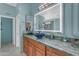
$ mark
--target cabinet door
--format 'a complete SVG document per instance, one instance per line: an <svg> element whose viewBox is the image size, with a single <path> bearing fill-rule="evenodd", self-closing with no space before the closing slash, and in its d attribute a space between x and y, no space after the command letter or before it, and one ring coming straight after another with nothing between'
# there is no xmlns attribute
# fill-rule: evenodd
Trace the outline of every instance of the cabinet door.
<svg viewBox="0 0 79 59"><path fill-rule="evenodd" d="M53 48L47 47L46 48L46 55L49 56L64 56L64 52Z"/></svg>
<svg viewBox="0 0 79 59"><path fill-rule="evenodd" d="M46 56L57 56L57 54L53 52L49 51L46 51Z"/></svg>
<svg viewBox="0 0 79 59"><path fill-rule="evenodd" d="M28 54L28 49L29 45L28 47L28 42L26 38L24 36L23 43L23 51L27 56Z"/></svg>
<svg viewBox="0 0 79 59"><path fill-rule="evenodd" d="M46 51L46 56L58 56L55 52L51 51Z"/></svg>
<svg viewBox="0 0 79 59"><path fill-rule="evenodd" d="M34 55L37 56L45 56L45 51L40 50L39 48L35 48L35 52Z"/></svg>
<svg viewBox="0 0 79 59"><path fill-rule="evenodd" d="M28 56L29 55L29 51L28 47L30 46L27 45L23 47L23 52Z"/></svg>
<svg viewBox="0 0 79 59"><path fill-rule="evenodd" d="M34 50L32 46L28 46L28 56L33 56Z"/></svg>

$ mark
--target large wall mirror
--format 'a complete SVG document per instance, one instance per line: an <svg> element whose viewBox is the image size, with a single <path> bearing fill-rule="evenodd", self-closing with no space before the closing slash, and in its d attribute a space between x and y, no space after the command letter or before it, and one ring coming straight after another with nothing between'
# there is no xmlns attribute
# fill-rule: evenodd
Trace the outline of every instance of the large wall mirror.
<svg viewBox="0 0 79 59"><path fill-rule="evenodd" d="M62 13L62 4L56 4L54 5L53 5L50 7L42 11L41 11L34 15L34 30L37 31L45 31L49 32L47 31L52 32L64 32L62 31L63 27L62 29L63 22L62 24L63 21L62 16L63 18Z"/></svg>

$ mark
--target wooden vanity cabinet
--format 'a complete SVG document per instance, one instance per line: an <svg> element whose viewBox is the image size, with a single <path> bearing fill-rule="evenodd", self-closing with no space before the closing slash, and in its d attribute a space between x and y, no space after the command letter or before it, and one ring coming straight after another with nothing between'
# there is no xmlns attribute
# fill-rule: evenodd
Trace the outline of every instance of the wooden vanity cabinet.
<svg viewBox="0 0 79 59"><path fill-rule="evenodd" d="M23 47L24 53L28 56L45 56L45 45L41 44L38 42L32 39L25 37L23 41L25 41L23 43ZM26 41L27 41L27 42L26 43Z"/></svg>
<svg viewBox="0 0 79 59"><path fill-rule="evenodd" d="M28 38L24 37L23 42L23 52L27 55L30 55L28 53L30 52L28 52L29 48L28 49L29 45L28 40L25 40ZM27 53L27 54L26 54L26 53Z"/></svg>
<svg viewBox="0 0 79 59"><path fill-rule="evenodd" d="M53 48L50 47L46 45L36 41L37 40L32 39L28 37L24 37L23 44L23 49L24 53L28 56L65 56L67 54L63 51L61 51L57 49Z"/></svg>
<svg viewBox="0 0 79 59"><path fill-rule="evenodd" d="M28 50L27 49L28 53L27 55L30 56L34 56L34 48L32 44L30 44L30 46L29 44L27 48Z"/></svg>
<svg viewBox="0 0 79 59"><path fill-rule="evenodd" d="M64 51L61 51L54 48L46 47L46 56L65 56L65 55Z"/></svg>
<svg viewBox="0 0 79 59"><path fill-rule="evenodd" d="M40 50L42 49L35 48L35 54L34 52L35 56L45 56L45 51Z"/></svg>

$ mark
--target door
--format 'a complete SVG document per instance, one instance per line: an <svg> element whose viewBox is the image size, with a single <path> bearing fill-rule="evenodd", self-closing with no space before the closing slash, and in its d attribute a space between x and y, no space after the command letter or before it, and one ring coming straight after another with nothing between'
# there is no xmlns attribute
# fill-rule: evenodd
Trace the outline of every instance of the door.
<svg viewBox="0 0 79 59"><path fill-rule="evenodd" d="M12 43L12 27L13 29L12 24L12 19L11 18L1 17L1 45L6 44Z"/></svg>
<svg viewBox="0 0 79 59"><path fill-rule="evenodd" d="M45 51L42 50L38 48L35 48L34 53L35 56L45 56Z"/></svg>
<svg viewBox="0 0 79 59"><path fill-rule="evenodd" d="M33 56L33 55L34 51L33 53L34 50L32 46L28 46L28 56Z"/></svg>

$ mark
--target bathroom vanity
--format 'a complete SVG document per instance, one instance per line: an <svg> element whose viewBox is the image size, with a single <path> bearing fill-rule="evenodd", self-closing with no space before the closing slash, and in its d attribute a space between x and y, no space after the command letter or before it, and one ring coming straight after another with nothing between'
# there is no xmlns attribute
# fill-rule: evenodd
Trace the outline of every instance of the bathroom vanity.
<svg viewBox="0 0 79 59"><path fill-rule="evenodd" d="M54 40L56 39L51 40L46 38L38 39L33 35L24 35L23 44L23 52L28 56L68 56L75 55L79 55L79 51L78 53L79 49L75 48L70 45L70 43L64 42L58 41L60 40Z"/></svg>
<svg viewBox="0 0 79 59"><path fill-rule="evenodd" d="M24 37L24 46L23 44L24 48L24 51L26 55L31 56L64 56L65 55L64 52L53 48L51 48L48 46L39 42L28 37Z"/></svg>

